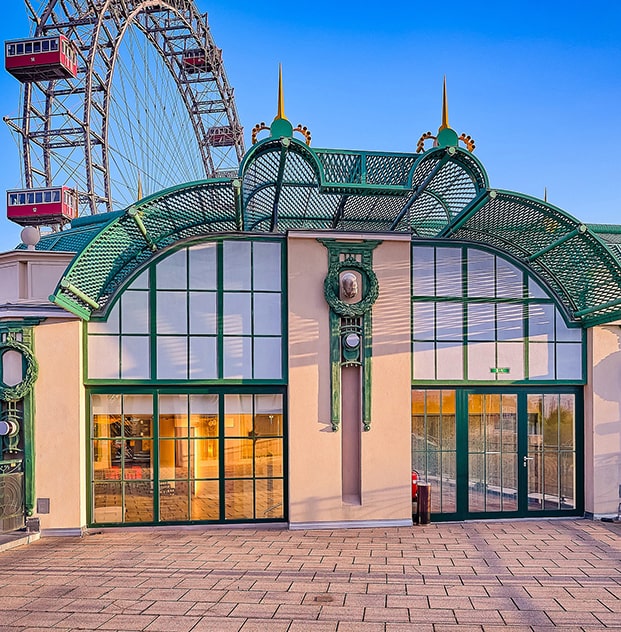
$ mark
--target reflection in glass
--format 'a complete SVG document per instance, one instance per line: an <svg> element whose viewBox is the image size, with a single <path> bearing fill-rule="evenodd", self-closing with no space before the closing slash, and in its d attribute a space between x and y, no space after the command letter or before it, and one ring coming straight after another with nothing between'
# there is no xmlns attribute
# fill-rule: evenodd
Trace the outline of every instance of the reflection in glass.
<svg viewBox="0 0 621 632"><path fill-rule="evenodd" d="M186 256L187 250L183 249L175 252L157 263L156 268L156 284L158 289L185 289L187 286L187 277Z"/></svg>
<svg viewBox="0 0 621 632"><path fill-rule="evenodd" d="M442 248L436 250L436 296L460 297L463 293L461 280L462 276L462 252L461 248Z"/></svg>
<svg viewBox="0 0 621 632"><path fill-rule="evenodd" d="M217 264L216 260L217 244L213 242L194 246L188 249L189 261L189 287L193 289L202 290L215 290L217 287Z"/></svg>
<svg viewBox="0 0 621 632"><path fill-rule="evenodd" d="M413 390L412 395L412 468L419 473L420 479L429 482L432 487L431 499L433 513L451 513L456 511L456 393L452 390Z"/></svg>
<svg viewBox="0 0 621 632"><path fill-rule="evenodd" d="M152 484L147 480L142 482L128 482L124 483L125 514L125 522L132 523L148 523L153 522L153 495Z"/></svg>
<svg viewBox="0 0 621 632"><path fill-rule="evenodd" d="M225 240L223 246L224 290L251 290L251 242L245 241L241 241Z"/></svg>
<svg viewBox="0 0 621 632"><path fill-rule="evenodd" d="M251 478L250 480L225 480L225 518L233 520L236 519L250 519L254 518L254 492L253 494L254 482Z"/></svg>
<svg viewBox="0 0 621 632"><path fill-rule="evenodd" d="M284 516L284 505L283 480L279 479L274 479L260 480L255 480L256 500L255 498L256 512L255 514L257 519L282 519Z"/></svg>
<svg viewBox="0 0 621 632"><path fill-rule="evenodd" d="M266 290L279 291L281 288L281 244L272 242L257 242L253 242L253 283L255 291Z"/></svg>
<svg viewBox="0 0 621 632"><path fill-rule="evenodd" d="M121 339L121 379L148 379L150 376L150 365L149 338L146 336L123 336Z"/></svg>
<svg viewBox="0 0 621 632"><path fill-rule="evenodd" d="M431 247L414 246L412 250L412 290L414 296L435 296L435 272L434 264L435 254L435 249Z"/></svg>
<svg viewBox="0 0 621 632"><path fill-rule="evenodd" d="M469 508L469 512L500 512L515 511L517 507L517 396L513 394L499 394L477 395L468 395Z"/></svg>
<svg viewBox="0 0 621 632"><path fill-rule="evenodd" d="M122 314L122 333L127 334L147 334L149 331L149 293L145 291L127 291L121 296Z"/></svg>

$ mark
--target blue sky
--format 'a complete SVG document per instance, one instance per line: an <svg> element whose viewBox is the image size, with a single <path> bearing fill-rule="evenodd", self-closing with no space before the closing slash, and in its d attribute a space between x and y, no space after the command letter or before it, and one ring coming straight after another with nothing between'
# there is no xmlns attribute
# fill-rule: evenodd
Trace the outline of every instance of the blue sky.
<svg viewBox="0 0 621 632"><path fill-rule="evenodd" d="M541 197L546 186L549 201L588 223L621 223L621 158L616 150L621 129L621 5L613 1L571 2L399 2L382 3L309 1L264 3L222 0L196 0L200 11L208 12L212 35L222 53L248 143L250 130L258 121L271 121L276 112L277 66L283 62L286 114L293 124L302 123L311 129L314 147L414 152L420 133L437 130L440 123L442 77L447 75L450 127L470 135L477 141L475 153L489 172L491 186ZM19 156L16 142L3 123L0 129L1 164L0 189L20 187ZM3 3L2 40L29 34L25 8L19 0ZM20 110L18 82L6 73L0 73L0 114L16 116ZM15 246L21 228L0 218L0 251Z"/></svg>

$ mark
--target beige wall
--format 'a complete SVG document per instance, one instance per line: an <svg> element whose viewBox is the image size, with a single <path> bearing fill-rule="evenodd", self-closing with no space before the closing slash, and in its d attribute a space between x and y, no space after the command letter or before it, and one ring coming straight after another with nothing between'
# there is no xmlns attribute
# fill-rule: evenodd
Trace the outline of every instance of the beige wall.
<svg viewBox="0 0 621 632"><path fill-rule="evenodd" d="M410 479L411 461L410 449L411 435L409 410L411 397L410 342L410 240L386 240L373 251L373 267L378 277L380 293L373 310L372 403L372 429L361 436L361 504L343 503L342 492L341 432L332 432L330 421L330 358L329 309L323 294L323 284L327 272L328 250L313 237L291 234L288 241L289 291L289 464L290 522L292 527L320 523L364 522L403 523L411 521Z"/></svg>
<svg viewBox="0 0 621 632"><path fill-rule="evenodd" d="M40 514L41 529L78 529L86 525L86 449L84 391L82 383L82 350L81 321L48 319L34 329L34 349L39 365L39 375L34 388L35 408L34 434L35 438L35 497L50 499L50 514Z"/></svg>
<svg viewBox="0 0 621 632"><path fill-rule="evenodd" d="M588 384L585 391L585 511L598 516L617 513L619 502L619 485L621 485L621 325L605 325L588 330Z"/></svg>

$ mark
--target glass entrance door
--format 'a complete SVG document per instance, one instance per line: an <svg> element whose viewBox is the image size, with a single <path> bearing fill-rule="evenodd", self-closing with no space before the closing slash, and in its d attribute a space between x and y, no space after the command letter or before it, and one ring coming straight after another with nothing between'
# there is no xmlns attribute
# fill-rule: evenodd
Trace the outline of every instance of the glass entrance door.
<svg viewBox="0 0 621 632"><path fill-rule="evenodd" d="M513 512L518 511L518 410L516 394L468 394L468 513Z"/></svg>
<svg viewBox="0 0 621 632"><path fill-rule="evenodd" d="M432 514L438 519L463 519L540 516L580 515L583 508L583 468L581 448L581 394L579 389L565 388L562 393L557 389L518 389L501 392L497 389L442 389L414 390L412 400L412 465L422 479L432 484Z"/></svg>

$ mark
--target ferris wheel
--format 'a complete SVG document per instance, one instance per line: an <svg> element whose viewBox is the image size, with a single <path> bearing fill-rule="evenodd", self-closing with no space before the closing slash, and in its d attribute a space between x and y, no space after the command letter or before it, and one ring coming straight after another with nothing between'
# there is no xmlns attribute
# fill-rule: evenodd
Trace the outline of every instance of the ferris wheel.
<svg viewBox="0 0 621 632"><path fill-rule="evenodd" d="M22 157L22 174L25 190L43 191L41 200L51 186L73 191L80 215L123 209L140 197L173 185L208 177L233 177L244 152L243 132L220 52L212 39L206 15L199 12L193 0L46 0L38 11L25 0L35 24L30 39L8 41L5 45L6 69L21 81L21 116L4 119L18 136Z"/></svg>

